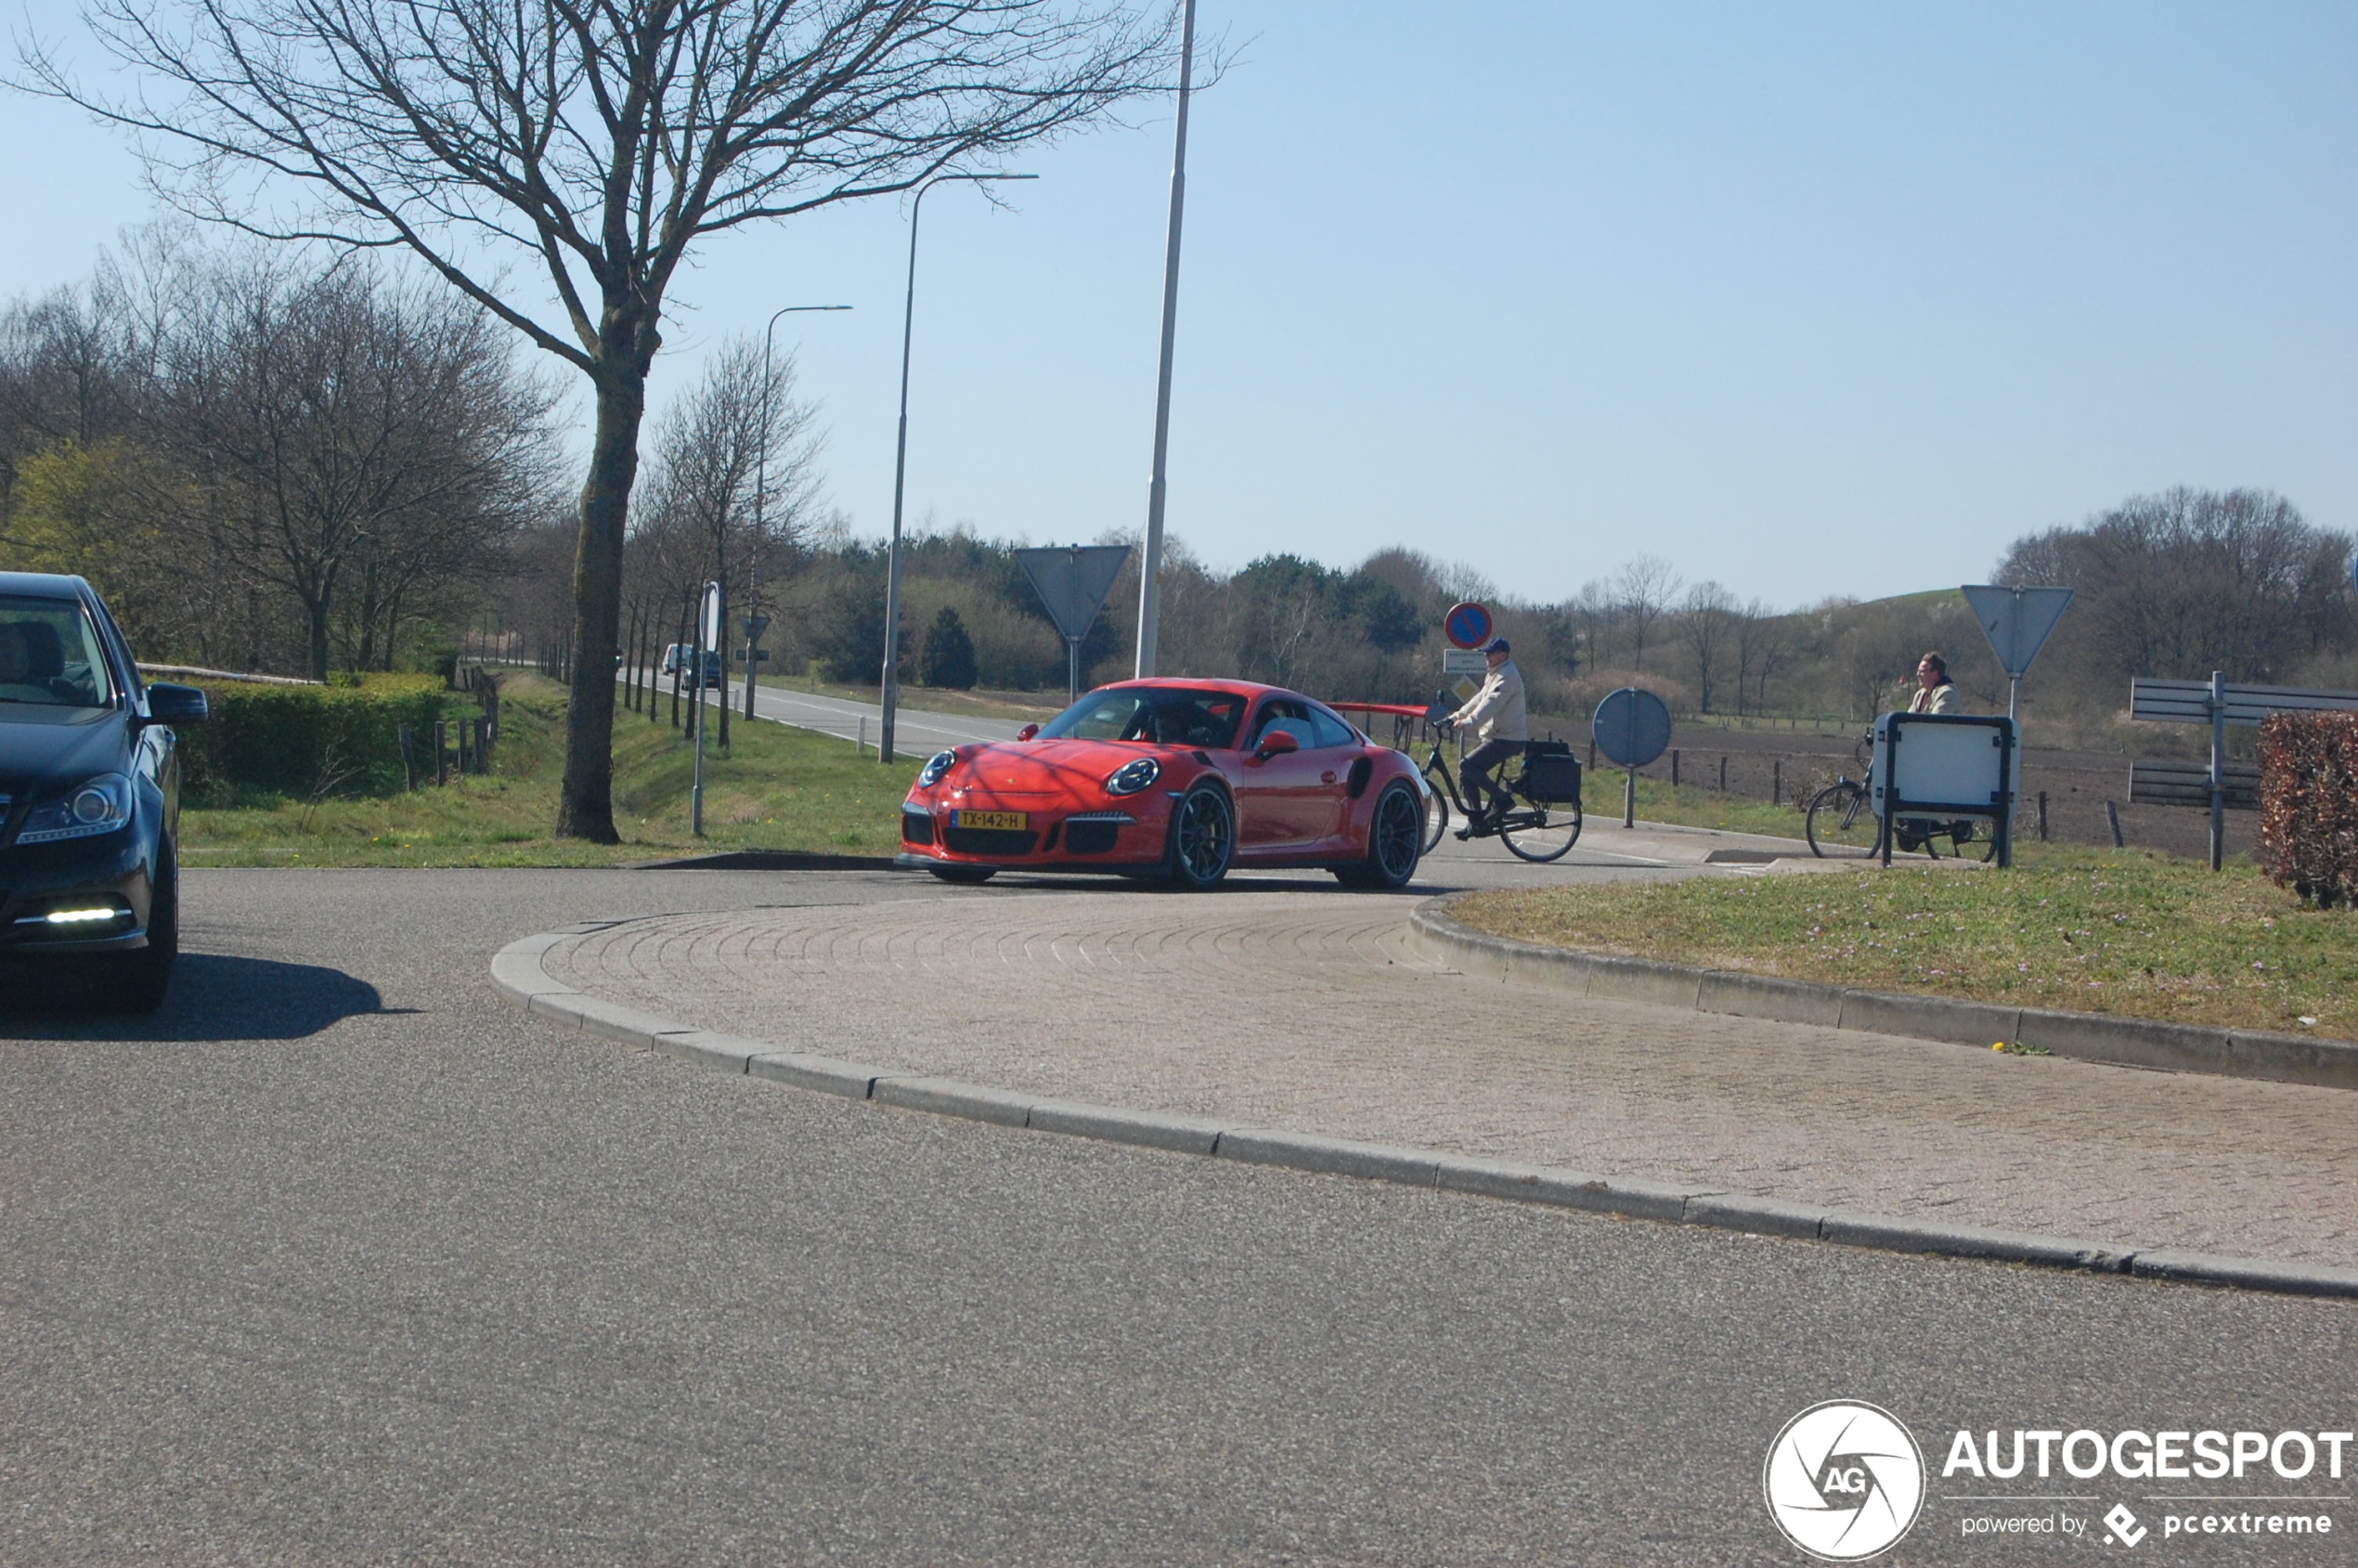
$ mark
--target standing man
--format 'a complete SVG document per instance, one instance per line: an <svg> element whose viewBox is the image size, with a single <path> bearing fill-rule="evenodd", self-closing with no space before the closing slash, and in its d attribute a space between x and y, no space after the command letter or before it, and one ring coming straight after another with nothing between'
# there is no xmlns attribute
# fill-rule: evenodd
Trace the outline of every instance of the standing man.
<svg viewBox="0 0 2358 1568"><path fill-rule="evenodd" d="M1490 771L1527 744L1528 737L1523 680L1509 656L1509 640L1499 636L1483 649L1488 668L1485 681L1472 698L1450 717L1449 723L1476 725L1477 746L1460 761L1459 781L1467 807L1477 815L1456 836L1463 840L1493 834L1511 805L1511 797L1491 781Z"/></svg>

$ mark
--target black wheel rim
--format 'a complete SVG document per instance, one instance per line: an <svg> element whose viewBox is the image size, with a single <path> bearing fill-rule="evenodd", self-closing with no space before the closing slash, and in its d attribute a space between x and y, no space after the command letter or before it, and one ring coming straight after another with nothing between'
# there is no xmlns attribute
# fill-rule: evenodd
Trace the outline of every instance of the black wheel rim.
<svg viewBox="0 0 2358 1568"><path fill-rule="evenodd" d="M1224 869L1229 850L1228 814L1224 801L1218 794L1204 790L1182 802L1176 849L1183 873L1192 881L1207 882L1217 878Z"/></svg>
<svg viewBox="0 0 2358 1568"><path fill-rule="evenodd" d="M1374 861L1387 876L1396 881L1404 881L1412 874L1422 847L1422 821L1417 803L1406 790L1396 789L1388 792L1380 804L1372 832Z"/></svg>

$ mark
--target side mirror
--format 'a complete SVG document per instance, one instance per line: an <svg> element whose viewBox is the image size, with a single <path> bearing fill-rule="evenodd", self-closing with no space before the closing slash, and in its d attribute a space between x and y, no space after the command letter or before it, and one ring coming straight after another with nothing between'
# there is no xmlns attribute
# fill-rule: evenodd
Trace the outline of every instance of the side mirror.
<svg viewBox="0 0 2358 1568"><path fill-rule="evenodd" d="M148 721L156 724L172 725L205 720L209 716L209 704L205 693L200 689L180 684L158 682L147 686Z"/></svg>
<svg viewBox="0 0 2358 1568"><path fill-rule="evenodd" d="M1255 756L1262 758L1298 752L1300 748L1298 740L1289 732L1280 730L1272 730L1264 734L1257 745Z"/></svg>
<svg viewBox="0 0 2358 1568"><path fill-rule="evenodd" d="M1019 742L1031 740L1039 733L1040 726L1036 723L1027 723L1018 730L1015 738Z"/></svg>

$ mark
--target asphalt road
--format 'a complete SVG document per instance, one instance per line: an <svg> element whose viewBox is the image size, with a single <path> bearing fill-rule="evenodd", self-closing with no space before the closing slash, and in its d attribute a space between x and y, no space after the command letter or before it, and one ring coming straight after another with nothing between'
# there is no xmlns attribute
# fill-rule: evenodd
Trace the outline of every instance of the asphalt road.
<svg viewBox="0 0 2358 1568"><path fill-rule="evenodd" d="M756 686L756 712L758 717L875 747L880 742L881 706L765 684ZM1013 739L1023 721L901 707L896 710L895 753L919 758L947 747L985 741ZM742 722L744 708L743 680L731 680L725 690L732 715ZM668 696L667 683L663 689L665 701Z"/></svg>
<svg viewBox="0 0 2358 1568"><path fill-rule="evenodd" d="M1964 1537L1977 1512L2095 1515L2123 1500L2155 1527L2138 1560L2346 1562L2353 1482L2248 1480L2187 1490L2326 1497L2334 1537L2164 1540L2152 1482L1944 1483L1939 1463L1958 1428L2350 1430L2358 1317L2348 1305L1876 1254L1579 1215L1104 1146L901 1113L708 1072L556 1031L493 997L486 955L511 939L590 917L940 896L925 879L879 874L189 872L186 970L162 1016L124 1023L10 992L0 1052L0 1562L1796 1563L1760 1500L1763 1458L1788 1418L1829 1397L1872 1400L1909 1424L1935 1469L1924 1518L1884 1562L2040 1562L2078 1549L2060 1536ZM1956 1496L2035 1490L2095 1500L1994 1505Z"/></svg>

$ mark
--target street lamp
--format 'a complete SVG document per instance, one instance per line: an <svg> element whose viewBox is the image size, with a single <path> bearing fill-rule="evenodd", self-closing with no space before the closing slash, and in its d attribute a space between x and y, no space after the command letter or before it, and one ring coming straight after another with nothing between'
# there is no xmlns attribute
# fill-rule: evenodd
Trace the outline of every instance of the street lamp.
<svg viewBox="0 0 2358 1568"><path fill-rule="evenodd" d="M904 335L891 533L888 550L881 691L880 764L894 760L894 736L898 693L897 667L900 575L908 421L908 399L918 221L924 196L934 185L949 181L983 182L1037 179L1038 175L1013 174L955 174L932 176L918 187L913 204L907 292L904 306Z"/></svg>
<svg viewBox="0 0 2358 1568"><path fill-rule="evenodd" d="M760 447L757 470L757 486L754 521L756 538L761 538L765 518L766 478L772 409L770 401L772 346L776 321L786 313L849 311L854 307L847 305L782 307L770 317L765 331L761 382L764 399ZM745 637L746 667L744 716L748 721L756 718L757 637L750 628ZM755 606L752 582L747 583L746 620L750 626Z"/></svg>

